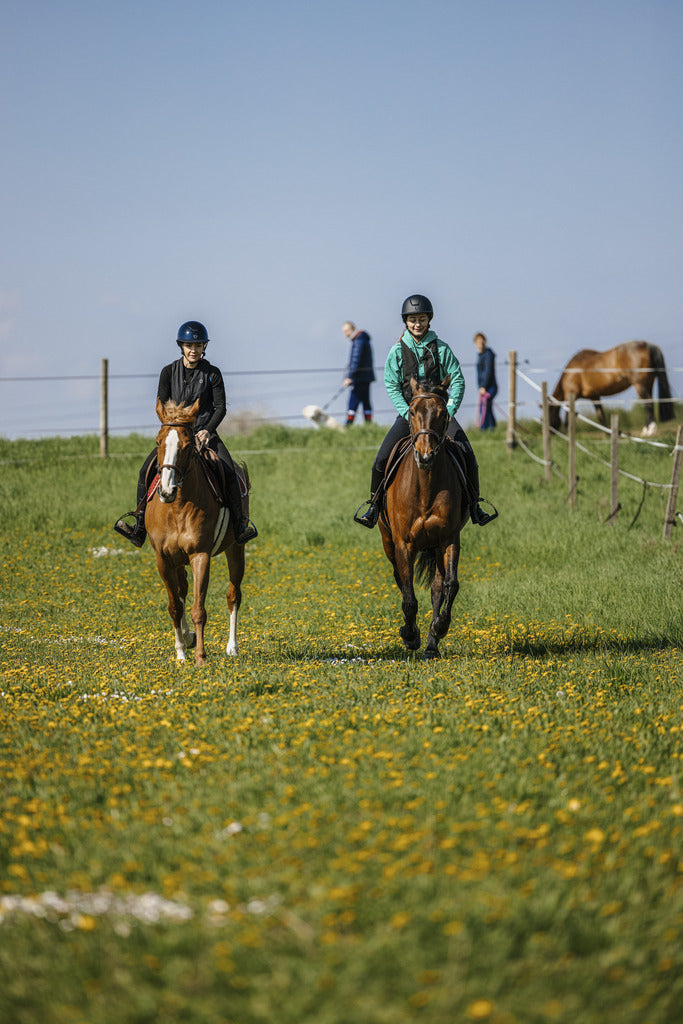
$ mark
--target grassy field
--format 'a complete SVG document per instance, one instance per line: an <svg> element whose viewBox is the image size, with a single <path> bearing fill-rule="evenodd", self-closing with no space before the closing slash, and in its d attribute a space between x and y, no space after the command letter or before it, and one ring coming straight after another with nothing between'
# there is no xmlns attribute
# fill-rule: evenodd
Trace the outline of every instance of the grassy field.
<svg viewBox="0 0 683 1024"><path fill-rule="evenodd" d="M231 450L247 460L253 483L252 510L261 536L248 546L238 659L227 659L226 562L214 561L208 605L207 668L176 664L166 600L149 545L136 552L110 526L133 502L138 466L152 444L143 436L114 440L107 462L96 458L97 439L0 442L3 545L0 640L0 780L0 1019L15 1024L304 1024L450 1024L480 1020L497 1024L661 1024L683 1020L682 565L681 527L663 544L664 491L639 486L623 481L619 519L608 526L609 471L581 457L578 508L570 510L563 480L543 484L541 467L520 451L506 452L503 432L475 439L484 493L497 504L501 517L487 528L466 527L454 621L437 663L407 654L399 640L400 600L377 534L354 525L351 515L368 493L370 464L383 432L372 426L339 434L271 428L228 440ZM633 444L623 455L622 468L645 480L669 482L672 461L666 451ZM581 441L606 458L604 442L587 434ZM565 447L555 441L558 468L564 471ZM421 617L428 619L428 593L420 591Z"/></svg>

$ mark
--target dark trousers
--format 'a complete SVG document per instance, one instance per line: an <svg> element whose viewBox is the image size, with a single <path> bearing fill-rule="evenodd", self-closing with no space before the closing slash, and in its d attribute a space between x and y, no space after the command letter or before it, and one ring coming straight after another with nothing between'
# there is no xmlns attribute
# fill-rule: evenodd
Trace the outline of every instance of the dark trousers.
<svg viewBox="0 0 683 1024"><path fill-rule="evenodd" d="M371 492L373 496L383 479L389 457L396 443L410 434L408 422L404 417L398 416L387 433L381 445L372 467ZM479 481L478 466L474 452L465 432L455 417L451 417L446 433L456 444L462 453L465 463L467 479L473 498L479 498Z"/></svg>
<svg viewBox="0 0 683 1024"><path fill-rule="evenodd" d="M370 396L370 382L361 382L352 385L349 394L347 414L347 421L353 422L358 407L362 404L365 420L371 419L372 414L372 406Z"/></svg>
<svg viewBox="0 0 683 1024"><path fill-rule="evenodd" d="M493 410L493 401L498 389L492 389L491 391L479 396L478 411L478 425L481 431L495 428L496 424L496 420Z"/></svg>

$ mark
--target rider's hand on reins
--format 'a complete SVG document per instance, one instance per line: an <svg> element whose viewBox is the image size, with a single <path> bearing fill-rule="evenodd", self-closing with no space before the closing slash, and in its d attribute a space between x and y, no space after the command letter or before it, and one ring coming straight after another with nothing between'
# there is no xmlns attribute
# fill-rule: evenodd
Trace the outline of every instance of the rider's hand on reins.
<svg viewBox="0 0 683 1024"><path fill-rule="evenodd" d="M200 449L206 446L208 443L210 436L209 431L202 429L196 432L195 437L197 444Z"/></svg>

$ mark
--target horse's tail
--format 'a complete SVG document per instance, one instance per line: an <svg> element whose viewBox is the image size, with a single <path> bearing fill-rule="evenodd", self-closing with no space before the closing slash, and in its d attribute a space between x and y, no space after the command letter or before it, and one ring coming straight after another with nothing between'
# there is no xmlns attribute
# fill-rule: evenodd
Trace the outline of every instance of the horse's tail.
<svg viewBox="0 0 683 1024"><path fill-rule="evenodd" d="M667 375L663 353L658 346L650 344L649 349L651 367L656 371L658 387L658 394L659 416L660 422L664 422L673 419L675 414L673 405L672 396Z"/></svg>
<svg viewBox="0 0 683 1024"><path fill-rule="evenodd" d="M414 573L416 579L418 583L426 587L430 587L434 579L436 571L436 549L428 549L420 552L416 561Z"/></svg>

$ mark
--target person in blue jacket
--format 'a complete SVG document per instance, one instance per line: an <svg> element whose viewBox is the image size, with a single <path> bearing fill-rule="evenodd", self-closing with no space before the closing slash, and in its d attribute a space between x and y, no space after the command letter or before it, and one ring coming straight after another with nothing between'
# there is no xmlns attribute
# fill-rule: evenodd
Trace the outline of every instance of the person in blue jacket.
<svg viewBox="0 0 683 1024"><path fill-rule="evenodd" d="M243 544L259 535L253 523L243 515L239 483L232 458L216 431L226 414L226 393L221 371L206 360L204 355L209 339L205 326L198 321L188 321L179 327L176 342L181 351L181 357L163 368L160 375L157 396L163 403L171 399L178 404L191 405L199 398L199 411L194 426L195 436L199 445L212 448L226 467L227 500L236 541ZM149 467L157 455L156 446L142 465L138 478L136 511L127 513L115 522L114 529L137 547L142 547L146 537L145 518L146 496L146 480ZM136 520L132 524L126 521L131 515Z"/></svg>
<svg viewBox="0 0 683 1024"><path fill-rule="evenodd" d="M459 362L448 345L430 329L433 312L432 302L425 295L414 294L403 302L402 314L405 330L399 340L391 349L386 360L384 374L385 387L397 412L397 417L381 445L372 467L371 496L362 515L363 504L355 514L353 520L371 529L379 519L381 485L389 456L398 441L409 435L408 412L412 395L410 380L414 376L419 382L434 386L450 374L450 391L448 403L450 418L447 435L455 441L464 456L471 520L478 525L484 526L499 515L494 508L492 515L480 508L478 465L471 444L455 416L464 396L465 382Z"/></svg>
<svg viewBox="0 0 683 1024"><path fill-rule="evenodd" d="M476 366L479 400L478 423L480 430L487 430L492 429L497 425L493 411L493 401L498 391L495 369L495 353L488 347L486 335L479 331L474 337L473 341L478 353Z"/></svg>
<svg viewBox="0 0 683 1024"><path fill-rule="evenodd" d="M372 421L372 407L370 393L370 385L375 379L373 364L373 355L370 337L367 332L357 329L355 324L351 321L346 321L342 326L342 331L351 343L351 348L347 370L347 375L343 382L343 387L350 387L347 412L346 427L352 426L359 404L363 407L364 420L367 424Z"/></svg>

